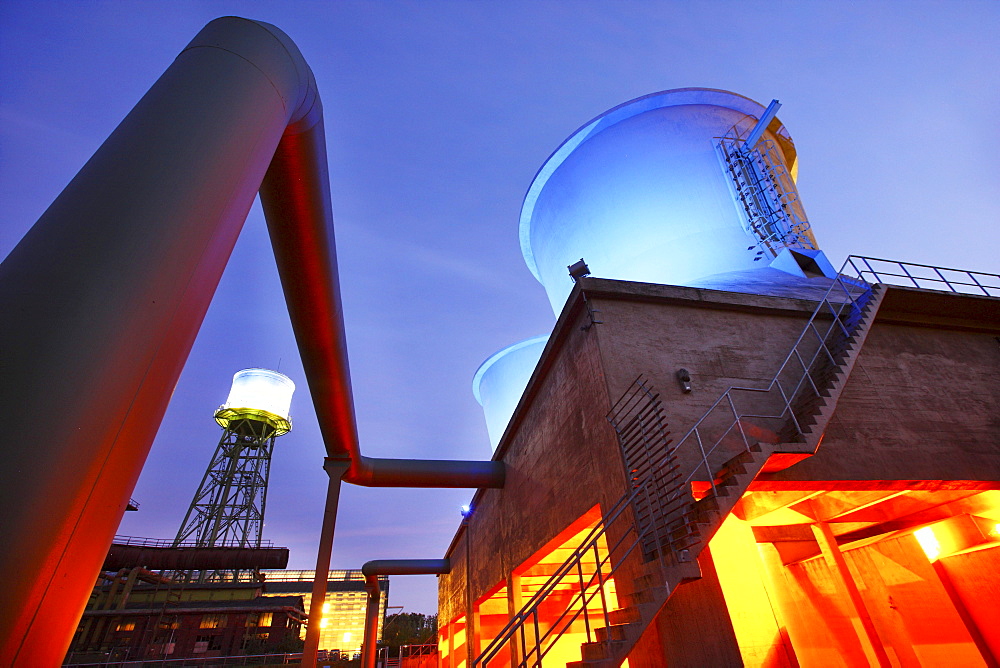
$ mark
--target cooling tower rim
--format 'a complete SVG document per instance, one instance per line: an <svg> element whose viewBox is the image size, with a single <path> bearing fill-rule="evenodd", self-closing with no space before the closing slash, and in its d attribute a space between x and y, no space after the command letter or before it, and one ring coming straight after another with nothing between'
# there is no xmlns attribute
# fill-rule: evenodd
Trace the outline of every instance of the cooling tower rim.
<svg viewBox="0 0 1000 668"><path fill-rule="evenodd" d="M234 373L233 380L234 380L239 376L247 372L261 371L279 377L291 385L293 389L297 389L294 381L288 376L278 371L262 367L247 367Z"/></svg>
<svg viewBox="0 0 1000 668"><path fill-rule="evenodd" d="M481 383L486 372L497 362L504 357L518 350L540 343L546 342L551 334L543 334L538 336L532 337L507 346L497 351L488 357L478 368L474 375L472 383L473 393L478 403L483 407L483 401L481 396L480 387Z"/></svg>
<svg viewBox="0 0 1000 668"><path fill-rule="evenodd" d="M519 224L519 237L522 254L529 269L538 281L542 282L530 245L530 225L536 201L549 178L576 148L592 136L616 124L645 112L668 107L691 105L708 105L724 107L758 118L767 108L749 97L721 89L688 87L661 91L645 95L620 104L598 115L571 134L544 162L532 180L523 201ZM768 129L778 127L772 131L788 141L779 145L789 165L796 159L790 135L779 119L775 118Z"/></svg>

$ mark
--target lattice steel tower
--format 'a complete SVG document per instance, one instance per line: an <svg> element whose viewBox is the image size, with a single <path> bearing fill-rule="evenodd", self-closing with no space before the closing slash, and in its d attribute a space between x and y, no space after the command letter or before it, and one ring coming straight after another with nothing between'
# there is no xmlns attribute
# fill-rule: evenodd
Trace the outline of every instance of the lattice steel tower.
<svg viewBox="0 0 1000 668"><path fill-rule="evenodd" d="M263 369L246 369L235 373L228 400L215 413L214 418L224 430L217 447L174 541L175 546L183 543L203 547L231 546L260 548L271 456L276 438L290 431L289 407L295 384L283 374Z"/></svg>

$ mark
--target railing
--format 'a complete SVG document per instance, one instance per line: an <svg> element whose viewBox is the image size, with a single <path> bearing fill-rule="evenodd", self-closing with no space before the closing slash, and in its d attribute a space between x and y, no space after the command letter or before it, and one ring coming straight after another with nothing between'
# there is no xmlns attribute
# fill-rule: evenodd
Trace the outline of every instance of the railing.
<svg viewBox="0 0 1000 668"><path fill-rule="evenodd" d="M117 545L125 545L162 548L182 547L186 548L196 547L244 548L248 549L267 548L274 548L272 541L268 540L262 540L259 545L250 545L242 544L238 541L221 542L210 546L200 544L195 540L188 540L177 542L172 539L165 539L118 535L116 535L112 542Z"/></svg>
<svg viewBox="0 0 1000 668"><path fill-rule="evenodd" d="M945 290L965 294L982 294L988 296L1000 296L1000 275L911 263L856 256L850 256L848 260L857 275L867 281L900 286L911 286L924 289Z"/></svg>
<svg viewBox="0 0 1000 668"><path fill-rule="evenodd" d="M955 293L972 285L989 295L988 289L1000 289L1000 276L850 256L809 318L806 325L767 388L730 387L673 447L665 431L659 439L661 451L650 464L651 453L644 453L642 467L629 465L632 490L624 495L590 531L585 539L474 661L472 666L487 668L506 646L518 653L517 666L542 666L542 659L574 622L582 617L588 642L597 639L595 620L605 628L613 626L604 587L639 544L647 563L653 561L659 568L662 583L669 587L669 568L693 560L686 537L675 534L691 525L692 483L701 477L715 493L717 472L724 463L762 441L776 443L805 439L808 417L816 412L816 403L830 384L865 316L874 291L866 276L882 284L884 278L903 276L910 280L936 281L914 270L915 266L933 270L937 282ZM646 429L636 425L640 415L647 415L653 424L661 420L657 398L639 378L608 415L623 445L630 429ZM572 596L564 611L549 624L543 623L539 611L542 602L572 576L578 580L579 591ZM681 447L697 452L696 464L684 478L669 472ZM585 577L583 561L593 553L596 572ZM601 609L594 621L588 605L600 596ZM610 543L603 557L599 547L606 539ZM639 406L642 396L657 405ZM610 645L613 641L609 630L602 639ZM620 535L611 543L609 531ZM670 490L664 490L663 481L670 481ZM948 279L945 272L959 274Z"/></svg>
<svg viewBox="0 0 1000 668"><path fill-rule="evenodd" d="M635 523L626 513L641 487L620 499L589 532L581 544L531 598L519 612L514 615L496 637L473 662L473 667L497 668L500 664L490 664L507 646L518 653L517 666L541 666L544 658L563 634L567 632L576 621L582 617L588 641L595 640L597 627L611 627L607 584L613 580L614 574L639 543L640 539ZM539 608L542 602L565 583L580 587L564 610L550 621L542 619ZM601 544L611 526L620 526L623 534L603 551ZM594 561L592 574L585 575L583 563L592 557ZM589 609L597 599L602 605L596 616Z"/></svg>
<svg viewBox="0 0 1000 668"><path fill-rule="evenodd" d="M438 648L437 644L412 644L408 645L400 645L400 657L401 659L413 656L424 656L433 655L438 653Z"/></svg>
<svg viewBox="0 0 1000 668"><path fill-rule="evenodd" d="M224 666L247 666L300 664L302 653L284 654L269 654L214 657L198 657L167 659L128 659L116 658L113 652L108 654L106 659L96 663L90 662L85 663L67 662L62 664L63 668L159 668L190 667L212 668Z"/></svg>
<svg viewBox="0 0 1000 668"><path fill-rule="evenodd" d="M847 261L824 295L770 383L765 388L729 387L679 441L678 448L692 447L698 454L700 461L679 486L678 497L686 497L693 481L701 477L715 493L715 473L725 461L759 441L788 442L804 439L807 425L803 423L803 408L820 398L831 373L839 365L845 349L860 322L864 308L872 297L872 288L856 271L854 276L844 273L854 267L852 255Z"/></svg>

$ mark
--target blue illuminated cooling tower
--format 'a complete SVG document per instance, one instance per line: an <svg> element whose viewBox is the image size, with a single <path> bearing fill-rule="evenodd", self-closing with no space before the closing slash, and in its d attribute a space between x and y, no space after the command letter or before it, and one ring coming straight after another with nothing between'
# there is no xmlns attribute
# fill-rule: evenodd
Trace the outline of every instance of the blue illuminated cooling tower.
<svg viewBox="0 0 1000 668"><path fill-rule="evenodd" d="M607 111L577 130L546 160L529 187L520 216L520 244L527 266L544 288L555 315L560 313L574 284L566 268L583 258L595 277L750 292L798 292L811 277L832 276L833 270L816 244L795 188L796 152L790 136L780 121L755 101L727 91L687 87L641 97ZM484 408L492 443L496 447L544 346L544 336L516 344L491 356L476 373L474 392Z"/></svg>

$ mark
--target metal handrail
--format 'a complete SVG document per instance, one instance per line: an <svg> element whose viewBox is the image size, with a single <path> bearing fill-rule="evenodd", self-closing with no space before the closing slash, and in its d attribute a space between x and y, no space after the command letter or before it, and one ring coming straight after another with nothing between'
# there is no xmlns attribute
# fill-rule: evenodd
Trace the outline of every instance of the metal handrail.
<svg viewBox="0 0 1000 668"><path fill-rule="evenodd" d="M738 427L745 448L749 449L750 443L743 429L742 419L749 417L772 419L783 419L787 413L798 433L803 433L792 406L805 379L809 378L809 371L821 352L825 352L830 359L834 361L836 353L830 351L827 342L835 324L840 324L846 339L851 333L838 322L843 315L845 306L861 310L871 294L872 286L859 276L855 278L845 276L844 272L848 266L855 267L851 260L856 256L849 256L835 279L826 292L768 386L764 388L732 386L724 392L678 442L678 449L693 435L697 439L702 453L701 462L686 478L683 487L689 486L702 469L706 471L711 489L715 491L714 473L709 460L727 438L734 428ZM781 412L776 415L742 414L736 409L733 397L734 392L767 394L776 389L780 393L782 401ZM700 428L723 402L727 403L734 420L706 452L703 445ZM830 308L834 323L819 339L819 343L808 364L801 361L799 349L810 333L816 331L815 322L826 314L826 308ZM795 357L804 369L792 392L786 393L781 384L781 376ZM844 302L832 302L830 297L838 286L843 292ZM856 299L851 288L862 288L861 294Z"/></svg>
<svg viewBox="0 0 1000 668"><path fill-rule="evenodd" d="M173 539L165 539L120 535L116 535L111 543L118 545L125 545L147 547L207 547L256 549L261 548L270 548L274 547L272 540L261 540L259 544L249 545L244 544L239 541L229 541L219 542L210 546L200 544L194 539L177 542Z"/></svg>
<svg viewBox="0 0 1000 668"><path fill-rule="evenodd" d="M642 490L642 484L619 499L604 516L591 528L586 537L522 608L519 612L515 613L494 639L473 662L473 666L487 665L514 636L518 629L522 630L521 644L524 648L523 626L531 619L537 629L538 606L582 561L589 552L599 553L599 541L605 534L606 528L617 520L632 501ZM583 605L564 626L568 627L586 608L593 596L587 599L585 595L603 564L610 563L610 556L628 534L625 533L603 559L596 559L595 575L591 575L586 587L578 594L544 634L535 634L534 648L529 651L525 648L519 665L526 665L532 655L538 653L538 663L549 649L542 651L539 647L573 608L578 598L583 601ZM638 544L639 538L637 530L636 537L626 550L627 555ZM613 566L608 575L612 574L618 568Z"/></svg>
<svg viewBox="0 0 1000 668"><path fill-rule="evenodd" d="M965 290L959 289L955 286L964 286L981 292L987 296L1000 296L1000 275L989 273L904 262L852 255L848 259L855 271L863 278L865 274L870 274L876 282L892 284L888 279L897 278L905 279L904 284L911 284L916 288L928 289L919 282L924 281L936 284L943 284L952 292L968 294ZM903 273L897 273L889 270L873 268L872 263L888 264L897 266ZM933 271L936 276L915 275L907 268L914 268ZM965 276L970 282L953 279L949 280L942 272L950 272ZM858 268L853 259L863 263L864 268ZM980 281L975 277L982 277L986 281Z"/></svg>
<svg viewBox="0 0 1000 668"><path fill-rule="evenodd" d="M541 665L541 660L559 638L582 613L585 617L587 638L592 636L586 607L600 592L605 625L609 627L607 602L603 597L605 577L612 576L647 534L653 534L659 547L656 554L659 565L664 568L664 547L668 549L673 564L692 560L685 548L677 548L670 527L679 522L687 523L686 516L693 500L690 494L691 483L703 468L707 472L708 481L715 492L715 476L709 459L736 429L746 451L753 445L745 430L744 419L781 419L786 416L799 434L804 434L793 405L807 381L812 392L819 396L821 390L812 379L810 371L824 353L833 364L842 351L830 349L831 336L841 345L858 330L864 308L872 296L874 286L863 278L867 272L877 279L884 275L897 275L874 271L871 262L894 263L890 261L853 255L848 258L820 301L766 389L731 385L709 408L687 433L634 483L632 490L621 497L591 530L583 542L515 615L509 621L482 653L473 662L473 667L485 666L520 632L521 657L518 666ZM674 484L666 499L659 504L668 534L667 540L662 539L657 521L653 520L645 531L633 522L603 559L596 558L595 572L587 582L583 581L581 561L591 550L598 556L598 543L609 527L655 479L654 472L693 436L697 441L701 460L683 480ZM579 569L581 590L543 634L538 633L538 607L574 569ZM776 415L739 411L733 398L733 392L769 393L776 389L782 398L782 411ZM700 428L721 405L733 415L733 421L706 451ZM894 262L906 274L906 266L936 269L941 280L952 292L962 292L951 285L973 285L956 281L948 281L940 271L952 271L966 274L988 295L987 289L993 286L975 280L976 275L1000 280L1000 275L971 272ZM803 371L789 392L782 384L781 376L794 361ZM631 531L634 535L623 556L613 563L612 556ZM810 335L816 336L818 342L814 351L803 356L800 348ZM524 629L530 619L535 630L532 649L528 649ZM823 332L816 325L817 320L831 319L829 327ZM850 326L842 322L846 311L848 324L852 317L857 319ZM611 565L606 575L602 574L605 563ZM848 266L855 271L856 276L847 275ZM592 586L596 577L600 585L595 591ZM546 648L542 645L558 632ZM864 263L866 269L859 269L857 263Z"/></svg>

